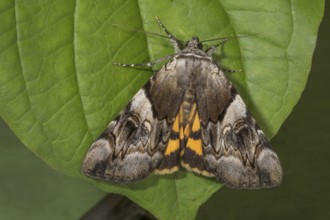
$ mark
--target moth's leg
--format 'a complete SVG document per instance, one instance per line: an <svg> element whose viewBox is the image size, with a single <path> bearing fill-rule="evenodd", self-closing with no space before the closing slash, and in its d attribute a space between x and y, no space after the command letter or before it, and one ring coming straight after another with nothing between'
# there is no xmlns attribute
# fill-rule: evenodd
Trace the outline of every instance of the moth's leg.
<svg viewBox="0 0 330 220"><path fill-rule="evenodd" d="M219 43L220 44L214 45L212 46L205 51L208 56L211 56L218 47L221 46L221 49L223 49L223 45L230 39L228 38L224 39ZM242 72L242 70L236 70L226 69L221 67L220 69L224 72L229 73Z"/></svg>
<svg viewBox="0 0 330 220"><path fill-rule="evenodd" d="M228 38L225 39L223 39L219 44L215 45L212 46L205 51L208 56L211 56L218 47L221 46L221 51L223 48L224 43L228 41L230 39Z"/></svg>
<svg viewBox="0 0 330 220"><path fill-rule="evenodd" d="M156 15L156 19L159 25L162 29L167 35L170 39L170 41L174 48L175 52L175 53L179 53L181 50L182 45L179 40L174 37L166 28L157 16Z"/></svg>
<svg viewBox="0 0 330 220"><path fill-rule="evenodd" d="M240 70L225 69L221 67L221 69L223 72L230 73L242 72L244 70L238 69Z"/></svg>
<svg viewBox="0 0 330 220"><path fill-rule="evenodd" d="M131 64L126 64L118 63L114 62L113 65L115 65L125 67L138 67L142 66L151 67L157 64L170 59L174 57L176 55L167 55L169 56L162 57L158 59L147 63Z"/></svg>

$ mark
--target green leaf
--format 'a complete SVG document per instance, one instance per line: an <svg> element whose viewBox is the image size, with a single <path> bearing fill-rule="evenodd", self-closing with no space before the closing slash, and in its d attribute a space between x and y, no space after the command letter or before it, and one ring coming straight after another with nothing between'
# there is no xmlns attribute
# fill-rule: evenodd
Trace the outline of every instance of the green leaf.
<svg viewBox="0 0 330 220"><path fill-rule="evenodd" d="M250 110L269 137L274 136L297 102L305 86L311 64L312 55L315 45L318 27L322 17L324 1L292 0L267 1L245 0L172 1L168 0L158 1L147 0L143 1L70 1L66 0L52 1L36 0L32 2L7 0L0 3L0 114L24 144L48 164L63 173L85 179L106 191L120 193L125 195L147 209L159 219L193 219L200 205L222 185L212 180L182 170L175 174L161 177L152 175L146 179L132 184L113 184L91 180L83 177L80 171L82 160L89 146L105 127L128 102L150 77L150 72L135 70L113 66L111 62L132 63L146 62L173 53L171 46L167 41L132 30L139 29L162 34L154 18L157 15L174 35L183 40L188 40L196 34L202 40L224 37L247 36L230 40L224 47L220 57L222 66L228 69L242 69L242 72L229 75L246 102Z"/></svg>
<svg viewBox="0 0 330 220"><path fill-rule="evenodd" d="M10 131L1 118L0 119L0 171L1 175L0 188L0 219L8 219L12 220L27 219L39 220L78 219L91 208L91 205L96 203L105 196L105 193L78 179L70 178L59 173L52 169L40 160L30 151L22 146L22 144L14 134Z"/></svg>

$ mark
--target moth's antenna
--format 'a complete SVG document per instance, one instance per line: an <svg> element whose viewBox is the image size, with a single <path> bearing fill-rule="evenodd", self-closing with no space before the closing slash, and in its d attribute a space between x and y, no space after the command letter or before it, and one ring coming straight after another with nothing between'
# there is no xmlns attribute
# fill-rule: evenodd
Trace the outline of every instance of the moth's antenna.
<svg viewBox="0 0 330 220"><path fill-rule="evenodd" d="M129 31L142 33L156 36L168 39L171 39L167 36L151 32L145 31L146 30L135 29L131 29L125 28L115 24L112 24L112 26L116 26L115 27L123 29Z"/></svg>
<svg viewBox="0 0 330 220"><path fill-rule="evenodd" d="M229 37L224 37L211 39L200 41L201 43L213 41L223 40L221 41L225 40L238 38L242 38L249 37L248 34L247 36L243 36Z"/></svg>
<svg viewBox="0 0 330 220"><path fill-rule="evenodd" d="M159 25L162 29L167 35L170 40L170 41L174 47L175 51L175 53L176 53L180 52L182 47L184 44L183 42L175 38L166 28L161 21L157 15L156 17L155 17Z"/></svg>

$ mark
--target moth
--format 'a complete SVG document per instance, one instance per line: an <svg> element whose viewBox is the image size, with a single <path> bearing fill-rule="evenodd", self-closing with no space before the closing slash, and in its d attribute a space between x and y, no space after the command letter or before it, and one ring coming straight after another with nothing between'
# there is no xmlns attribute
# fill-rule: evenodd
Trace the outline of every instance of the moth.
<svg viewBox="0 0 330 220"><path fill-rule="evenodd" d="M158 72L153 75L143 88L139 90L130 102L108 126L96 141L90 147L82 164L82 172L89 177L114 182L125 183L140 180L152 173L159 174L169 174L178 170L180 165L186 169L207 177L213 177L230 188L269 188L282 184L282 168L277 155L272 149L263 132L249 112L241 97L237 92L232 83L227 79L221 66L216 63L212 57L215 50L221 43L211 47L204 51L203 46L198 37L193 37L183 46L165 27L158 18L156 18L160 26L167 35L176 53L143 65L150 66L165 60L169 60ZM138 64L116 64L126 67L138 66Z"/></svg>

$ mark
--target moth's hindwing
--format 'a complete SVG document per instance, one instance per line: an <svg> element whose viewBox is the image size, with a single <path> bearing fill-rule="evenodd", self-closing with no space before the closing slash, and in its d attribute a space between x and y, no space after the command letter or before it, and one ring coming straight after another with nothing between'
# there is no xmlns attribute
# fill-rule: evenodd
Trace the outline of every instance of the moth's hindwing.
<svg viewBox="0 0 330 220"><path fill-rule="evenodd" d="M177 115L175 120L172 126L170 137L167 143L166 148L164 153L164 157L161 162L158 166L154 171L154 173L159 174L167 174L172 173L178 170L179 169L180 155L179 157L180 149L179 129L180 130L179 124L180 126L179 119L179 115Z"/></svg>
<svg viewBox="0 0 330 220"><path fill-rule="evenodd" d="M203 175L206 176L215 176L211 173L205 169L204 153L202 140L201 129L199 114L196 107L196 103L193 103L189 117L188 122L184 130L184 136L185 140L184 145L185 147L182 152L182 159L181 163L183 167L187 169Z"/></svg>

